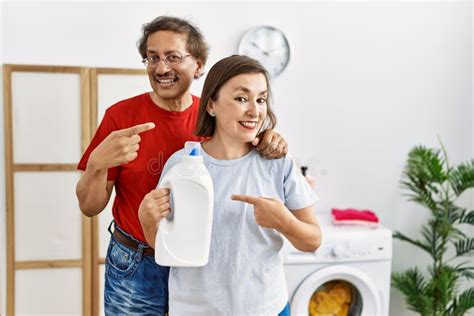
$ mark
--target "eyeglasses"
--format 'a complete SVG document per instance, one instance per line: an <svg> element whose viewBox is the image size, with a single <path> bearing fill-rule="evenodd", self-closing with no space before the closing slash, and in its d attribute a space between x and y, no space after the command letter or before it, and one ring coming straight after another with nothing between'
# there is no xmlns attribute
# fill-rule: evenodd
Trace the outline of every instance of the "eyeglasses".
<svg viewBox="0 0 474 316"><path fill-rule="evenodd" d="M153 68L157 66L161 60L162 61L163 61L165 65L172 66L179 64L183 61L184 58L191 56L190 54L182 56L177 54L171 54L164 57L165 58L160 58L156 56L151 56L143 59L142 62L145 66L149 68Z"/></svg>

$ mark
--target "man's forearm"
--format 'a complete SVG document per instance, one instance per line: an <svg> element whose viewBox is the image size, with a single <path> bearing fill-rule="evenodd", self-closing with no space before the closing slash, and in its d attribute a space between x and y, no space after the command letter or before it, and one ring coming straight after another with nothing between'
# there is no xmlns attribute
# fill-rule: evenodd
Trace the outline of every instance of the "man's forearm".
<svg viewBox="0 0 474 316"><path fill-rule="evenodd" d="M88 166L78 183L76 189L76 193L79 203L80 208L84 215L91 217L100 213L106 206L110 197L110 193L107 188L107 169L101 170L94 169L92 166Z"/></svg>

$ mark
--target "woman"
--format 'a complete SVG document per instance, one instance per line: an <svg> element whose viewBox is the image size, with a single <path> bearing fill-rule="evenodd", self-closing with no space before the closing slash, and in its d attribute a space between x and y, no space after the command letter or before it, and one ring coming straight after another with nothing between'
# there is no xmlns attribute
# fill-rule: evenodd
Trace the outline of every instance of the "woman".
<svg viewBox="0 0 474 316"><path fill-rule="evenodd" d="M209 261L206 266L197 268L171 268L169 280L169 297L170 315L289 315L288 296L282 260L279 254L285 237L299 250L313 252L319 247L322 233L311 209L317 198L289 157L266 161L253 148L251 142L260 130L275 126L276 119L270 105L270 90L268 74L261 64L255 60L244 56L235 55L221 60L211 68L205 82L200 105L196 135L212 138L202 143L204 162L213 180L214 188L214 216ZM182 150L172 155L164 167L163 174L180 161L183 154ZM158 221L169 213L169 204L164 202L163 210Z"/></svg>

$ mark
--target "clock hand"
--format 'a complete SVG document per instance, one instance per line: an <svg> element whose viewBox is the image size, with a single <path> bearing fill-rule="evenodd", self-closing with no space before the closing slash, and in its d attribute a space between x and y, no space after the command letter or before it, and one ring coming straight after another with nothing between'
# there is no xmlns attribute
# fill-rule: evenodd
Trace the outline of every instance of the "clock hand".
<svg viewBox="0 0 474 316"><path fill-rule="evenodd" d="M268 52L263 49L258 45L254 42L251 42L251 46L252 45L260 50L264 55L268 56L269 54Z"/></svg>
<svg viewBox="0 0 474 316"><path fill-rule="evenodd" d="M279 47L272 49L271 50L267 52L267 54L272 53L274 51L279 50L285 48L285 46L280 46L282 47Z"/></svg>

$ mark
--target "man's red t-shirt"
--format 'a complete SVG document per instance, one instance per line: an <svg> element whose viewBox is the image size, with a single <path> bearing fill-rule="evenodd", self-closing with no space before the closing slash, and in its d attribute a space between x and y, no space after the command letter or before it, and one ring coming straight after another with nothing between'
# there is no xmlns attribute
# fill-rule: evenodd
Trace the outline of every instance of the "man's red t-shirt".
<svg viewBox="0 0 474 316"><path fill-rule="evenodd" d="M77 168L85 171L90 153L113 131L127 128L149 122L155 123L155 128L140 134L141 140L137 159L128 163L108 170L108 180L115 182L116 196L113 205L113 216L117 224L125 231L141 241L146 242L138 217L139 206L144 196L157 186L164 164L172 154L183 147L186 141L201 141L205 139L193 135L198 117L199 97L193 96L193 104L183 112L171 112L158 107L152 100L148 92L129 99L121 101L107 109L106 113L91 142L80 161Z"/></svg>

